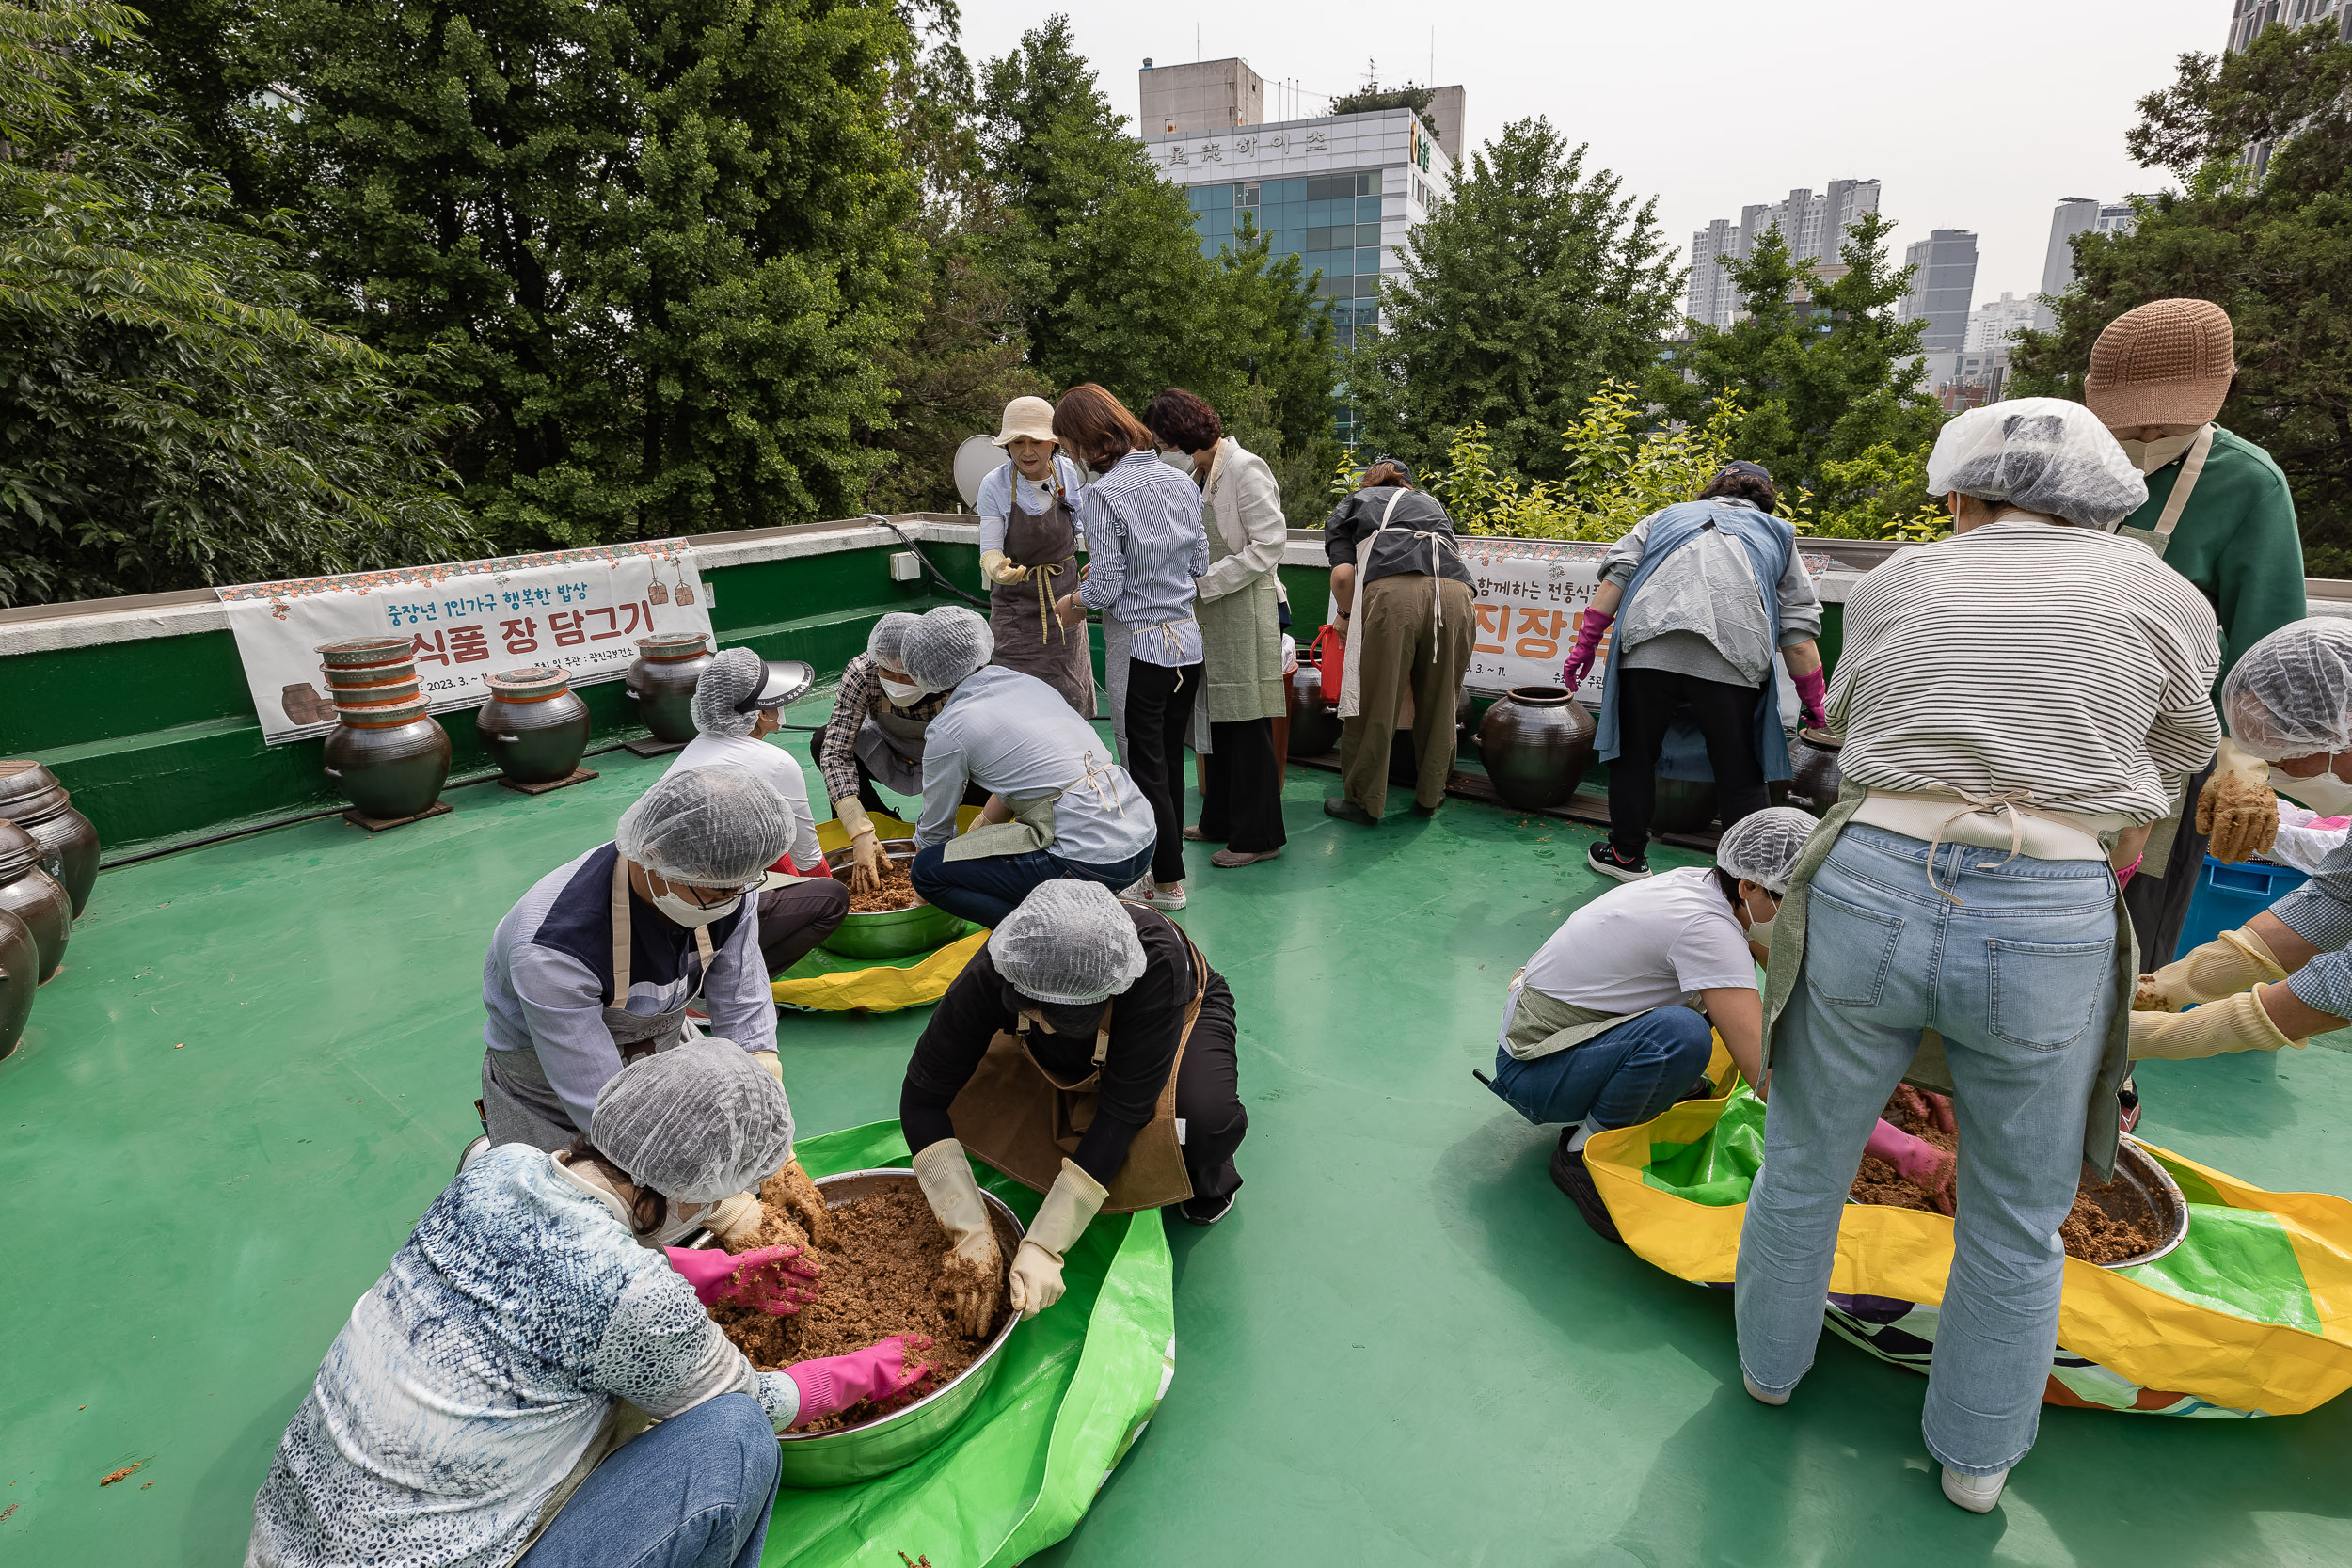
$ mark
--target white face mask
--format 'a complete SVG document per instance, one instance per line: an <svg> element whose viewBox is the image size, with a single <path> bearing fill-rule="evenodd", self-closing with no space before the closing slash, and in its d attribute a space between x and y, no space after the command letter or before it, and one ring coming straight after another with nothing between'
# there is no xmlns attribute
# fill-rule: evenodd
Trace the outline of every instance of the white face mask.
<svg viewBox="0 0 2352 1568"><path fill-rule="evenodd" d="M924 693L920 687L909 682L894 679L886 675L878 675L879 684L886 697L895 705L901 707L910 706L922 699Z"/></svg>
<svg viewBox="0 0 2352 1568"><path fill-rule="evenodd" d="M2335 753L2329 753L2326 769L2310 778L2292 778L2274 764L2268 770L2268 782L2276 792L2286 795L2325 816L2352 816L2352 784L2337 777L2333 770Z"/></svg>
<svg viewBox="0 0 2352 1568"><path fill-rule="evenodd" d="M1749 922L1745 933L1748 941L1762 948L1769 954L1771 948L1772 929L1776 919L1777 905L1772 904L1768 895L1766 902L1774 913L1758 921L1743 898L1742 912L1747 914Z"/></svg>
<svg viewBox="0 0 2352 1568"><path fill-rule="evenodd" d="M706 908L669 891L655 895L652 901L664 916L675 924L690 929L708 926L734 912L741 903L740 895L729 898L721 904Z"/></svg>
<svg viewBox="0 0 2352 1568"><path fill-rule="evenodd" d="M2125 438L2119 443L2127 456L2143 475L2153 474L2184 454L2197 439L2198 432L2193 431L2185 435L2146 442Z"/></svg>

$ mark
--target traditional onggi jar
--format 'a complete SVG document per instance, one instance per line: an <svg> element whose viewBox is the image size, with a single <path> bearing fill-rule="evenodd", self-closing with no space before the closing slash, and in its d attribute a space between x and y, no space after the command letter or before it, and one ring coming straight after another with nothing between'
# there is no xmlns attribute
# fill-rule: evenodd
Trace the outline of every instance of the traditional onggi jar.
<svg viewBox="0 0 2352 1568"><path fill-rule="evenodd" d="M26 924L11 911L0 909L0 1059L11 1054L20 1042L33 1005L40 961L39 946Z"/></svg>
<svg viewBox="0 0 2352 1568"><path fill-rule="evenodd" d="M15 822L41 847L41 868L66 887L76 919L87 906L99 868L102 847L97 831L85 816L71 806L71 795L52 772L36 760L0 760L0 816Z"/></svg>
<svg viewBox="0 0 2352 1568"><path fill-rule="evenodd" d="M72 916L71 900L64 887L40 868L41 849L38 842L16 823L0 818L0 907L13 914L28 928L38 952L34 973L36 985L45 983L54 976L62 961L71 934Z"/></svg>
<svg viewBox="0 0 2352 1568"><path fill-rule="evenodd" d="M476 731L486 752L506 778L519 784L552 784L569 778L577 769L590 736L592 715L583 700L569 689L568 673L559 668L533 666L502 672L484 678L492 697L476 713Z"/></svg>
<svg viewBox="0 0 2352 1568"><path fill-rule="evenodd" d="M416 816L435 804L447 775L453 752L448 736L419 696L406 701L376 705L339 705L339 726L326 737L326 771L360 814L381 820Z"/></svg>
<svg viewBox="0 0 2352 1568"><path fill-rule="evenodd" d="M691 714L691 699L700 675L715 656L707 644L707 634L698 631L661 633L635 640L640 655L626 673L625 690L636 706L641 721L663 743L685 743L698 735Z"/></svg>
<svg viewBox="0 0 2352 1568"><path fill-rule="evenodd" d="M1488 708L1479 726L1480 753L1498 795L1508 804L1522 811L1560 806L1573 796L1593 759L1597 723L1565 688L1552 686L1523 686L1511 689Z"/></svg>
<svg viewBox="0 0 2352 1568"><path fill-rule="evenodd" d="M1789 746L1791 773L1788 793L1788 803L1820 816L1837 801L1843 784L1839 759L1843 739L1824 729L1801 728Z"/></svg>
<svg viewBox="0 0 2352 1568"><path fill-rule="evenodd" d="M1338 750L1343 722L1335 715L1336 691L1325 696L1320 667L1303 657L1286 683L1286 705L1289 725L1286 751L1290 759L1318 758Z"/></svg>

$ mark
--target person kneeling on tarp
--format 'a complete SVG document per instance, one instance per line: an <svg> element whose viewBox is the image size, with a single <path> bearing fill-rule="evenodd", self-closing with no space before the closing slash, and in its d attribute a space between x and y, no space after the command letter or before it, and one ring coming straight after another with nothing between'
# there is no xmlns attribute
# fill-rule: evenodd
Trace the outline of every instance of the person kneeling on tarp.
<svg viewBox="0 0 2352 1568"><path fill-rule="evenodd" d="M557 1154L514 1143L482 1153L440 1195L337 1336L258 1493L246 1562L255 1568L315 1568L346 1563L517 1563L519 1568L613 1568L655 1562L714 1567L758 1560L778 1485L777 1433L866 1400L894 1398L923 1377L922 1338L893 1336L866 1350L759 1372L704 1310L723 1297L778 1315L798 1311L820 1284L812 1259L785 1245L736 1255L655 1249L650 1241L675 1218L705 1212L791 1159L793 1124L782 1086L732 1044L692 1041L620 1069L597 1093L588 1135Z"/></svg>
<svg viewBox="0 0 2352 1568"><path fill-rule="evenodd" d="M950 605L928 612L903 635L902 657L908 678L927 692L947 693L946 704L930 724L923 762L923 804L909 879L921 897L968 921L993 928L1039 884L1073 876L1115 889L1128 887L1150 869L1157 838L1153 811L1125 768L1109 760L1101 738L1052 687L1031 675L989 664L993 641L986 622L969 610ZM957 836L958 809L975 784L993 796L974 827Z"/></svg>
<svg viewBox="0 0 2352 1568"><path fill-rule="evenodd" d="M1176 1204L1183 1218L1205 1227L1227 1214L1243 1181L1232 1162L1248 1122L1238 1094L1234 1005L1228 986L1169 916L1085 880L1045 881L1005 919L948 989L917 1043L901 1085L900 1122L923 1191L976 1284L957 1303L969 1323L991 1322L1000 1254L965 1151L1046 1196L1010 1266L1009 1305L1026 1317L1052 1306L1063 1293L1062 1259L1096 1215Z"/></svg>
<svg viewBox="0 0 2352 1568"><path fill-rule="evenodd" d="M1771 925L1815 818L1792 807L1776 807L1751 814L1723 833L1715 866L1677 869L1618 887L1577 910L1513 979L1499 1042L1492 1091L1534 1124L1566 1123L1551 1164L1552 1179L1597 1231L1613 1242L1620 1238L1584 1165L1583 1145L1595 1132L1645 1122L1677 1101L1706 1090L1704 1076L1718 1032L1741 1075L1761 1093L1761 1002L1754 968L1769 952Z"/></svg>
<svg viewBox="0 0 2352 1568"><path fill-rule="evenodd" d="M2130 1022L2130 1054L2135 1058L2183 1058L2304 1045L2312 1036L2345 1028L2352 1009L2352 841L2332 850L2311 879L2248 922L2140 979ZM2257 641L2237 661L2221 686L2221 701L2232 736L2240 750L2268 763L2271 787L2327 816L2352 814L2352 623L2317 617L2293 623Z"/></svg>

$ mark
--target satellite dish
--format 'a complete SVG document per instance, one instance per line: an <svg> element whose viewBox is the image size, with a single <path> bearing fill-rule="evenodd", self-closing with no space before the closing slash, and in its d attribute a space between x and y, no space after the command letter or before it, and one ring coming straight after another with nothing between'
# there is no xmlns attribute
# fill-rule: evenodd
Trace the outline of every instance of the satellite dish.
<svg viewBox="0 0 2352 1568"><path fill-rule="evenodd" d="M977 508L979 487L986 476L1007 461L1006 454L987 434L976 434L961 443L954 458L953 470L956 486L966 506Z"/></svg>

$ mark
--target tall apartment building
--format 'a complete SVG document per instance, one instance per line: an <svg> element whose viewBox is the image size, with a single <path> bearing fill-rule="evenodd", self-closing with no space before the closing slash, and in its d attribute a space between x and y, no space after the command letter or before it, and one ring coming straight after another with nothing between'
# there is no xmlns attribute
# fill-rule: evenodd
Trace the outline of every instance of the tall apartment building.
<svg viewBox="0 0 2352 1568"><path fill-rule="evenodd" d="M1925 319L1928 325L1922 346L1931 353L1958 353L1964 348L1978 258L1975 231L1935 229L1927 238L1908 245L1904 261L1913 269L1910 291L1898 307L1898 320Z"/></svg>
<svg viewBox="0 0 2352 1568"><path fill-rule="evenodd" d="M2129 203L2105 203L2096 198L2072 197L2060 199L2054 212L2040 293L2044 296L2063 294L2074 279L2072 238L2081 232L2129 232L2137 218ZM2056 317L2047 305L2036 300L2034 326L2042 331L2055 327Z"/></svg>
<svg viewBox="0 0 2352 1568"><path fill-rule="evenodd" d="M1846 235L1864 214L1879 211L1881 189L1878 180L1836 180L1820 195L1807 188L1793 189L1782 202L1744 206L1738 225L1721 218L1693 234L1686 313L1694 320L1717 327L1729 326L1739 314L1740 302L1723 261L1747 258L1767 231L1779 231L1794 261L1820 269L1836 266Z"/></svg>
<svg viewBox="0 0 2352 1568"><path fill-rule="evenodd" d="M2020 299L2005 291L1997 301L1984 302L1968 315L1962 349L1968 355L2005 353L2019 332L2036 325L2036 302L2032 299Z"/></svg>
<svg viewBox="0 0 2352 1568"><path fill-rule="evenodd" d="M2232 14L2227 44L2229 52L2242 52L2266 28L2275 24L2304 26L2334 17L2339 39L2352 39L2352 7L2342 0L2232 0ZM2262 140L2251 147L2247 159L2258 176L2265 171L2274 143Z"/></svg>

